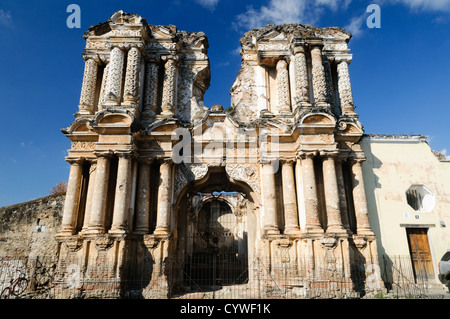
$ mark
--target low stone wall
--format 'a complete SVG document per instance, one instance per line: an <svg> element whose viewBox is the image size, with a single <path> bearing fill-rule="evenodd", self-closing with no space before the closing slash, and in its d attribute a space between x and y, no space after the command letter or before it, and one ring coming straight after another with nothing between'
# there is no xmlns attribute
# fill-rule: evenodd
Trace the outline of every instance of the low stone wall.
<svg viewBox="0 0 450 319"><path fill-rule="evenodd" d="M0 208L0 256L6 256L11 257L20 256L32 258L38 256L56 256L57 244L55 237L60 227L64 205L65 195L51 195L42 198L10 206Z"/></svg>

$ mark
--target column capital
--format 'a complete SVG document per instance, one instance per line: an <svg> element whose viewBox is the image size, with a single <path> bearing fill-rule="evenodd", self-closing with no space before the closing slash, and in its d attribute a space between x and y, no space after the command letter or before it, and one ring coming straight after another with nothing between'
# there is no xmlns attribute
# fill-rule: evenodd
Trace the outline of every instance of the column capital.
<svg viewBox="0 0 450 319"><path fill-rule="evenodd" d="M115 151L114 154L115 155L120 158L133 158L138 156L134 150L126 150L122 151L123 150L119 151Z"/></svg>
<svg viewBox="0 0 450 319"><path fill-rule="evenodd" d="M114 152L110 150L106 151L95 151L94 153L97 157L98 158L109 158L113 156L114 154Z"/></svg>
<svg viewBox="0 0 450 319"><path fill-rule="evenodd" d="M83 164L83 163L85 160L85 158L79 157L66 157L65 160L72 165L78 165Z"/></svg>
<svg viewBox="0 0 450 319"><path fill-rule="evenodd" d="M280 161L282 165L288 165L292 166L296 161L296 158L287 158L285 159L281 159Z"/></svg>
<svg viewBox="0 0 450 319"><path fill-rule="evenodd" d="M176 64L178 64L179 61L179 57L176 55L163 55L165 56L161 56L160 59L163 63L174 62Z"/></svg>
<svg viewBox="0 0 450 319"><path fill-rule="evenodd" d="M336 151L327 151L323 150L319 152L320 156L326 159L330 159L331 158L336 159L338 157L339 153L336 149Z"/></svg>
<svg viewBox="0 0 450 319"><path fill-rule="evenodd" d="M317 151L299 151L297 154L297 158L304 159L308 158L312 158L317 157L317 155L320 153Z"/></svg>
<svg viewBox="0 0 450 319"><path fill-rule="evenodd" d="M352 56L351 54L347 54L345 55L339 55L333 56L334 61L337 63L346 62L344 63L350 64L352 60Z"/></svg>
<svg viewBox="0 0 450 319"><path fill-rule="evenodd" d="M308 40L307 43L312 49L315 48L317 48L322 49L324 46L323 42L321 41L323 40Z"/></svg>
<svg viewBox="0 0 450 319"><path fill-rule="evenodd" d="M356 163L362 164L365 160L366 162L366 157L349 157L348 160L351 164L358 164Z"/></svg>
<svg viewBox="0 0 450 319"><path fill-rule="evenodd" d="M97 63L97 64L101 64L102 62L102 60L99 54L86 53L82 53L82 57L85 62L91 60Z"/></svg>

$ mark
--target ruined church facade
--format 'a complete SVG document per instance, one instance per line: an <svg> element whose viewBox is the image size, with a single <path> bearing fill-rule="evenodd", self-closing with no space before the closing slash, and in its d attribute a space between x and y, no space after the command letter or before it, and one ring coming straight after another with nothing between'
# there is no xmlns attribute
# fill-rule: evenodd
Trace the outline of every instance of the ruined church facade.
<svg viewBox="0 0 450 319"><path fill-rule="evenodd" d="M92 27L86 32L85 69L79 106L73 123L62 132L72 141L66 159L71 165L61 229L57 236L59 269L75 264L88 283L90 277L113 282L115 292L126 295L133 291L145 298L164 298L189 294L205 286L230 291L245 288L246 293L232 297L273 297L275 284L270 279L282 274L294 298L307 296L308 289L316 287L332 293L351 296L356 292L381 289L381 278L371 276L378 267L376 238L370 226L361 163L366 159L358 142L364 131L355 111L348 67L352 58L347 45L351 35L341 28L318 28L301 24L273 25L247 32L241 40L241 68L231 88L231 106L225 110L221 105L204 106L203 97L210 84L207 36L202 33L180 31L174 26L152 26L138 15L118 11L106 22ZM83 294L95 296L95 285L84 285ZM68 291L67 282L60 278L59 292ZM140 278L139 286L131 279Z"/></svg>

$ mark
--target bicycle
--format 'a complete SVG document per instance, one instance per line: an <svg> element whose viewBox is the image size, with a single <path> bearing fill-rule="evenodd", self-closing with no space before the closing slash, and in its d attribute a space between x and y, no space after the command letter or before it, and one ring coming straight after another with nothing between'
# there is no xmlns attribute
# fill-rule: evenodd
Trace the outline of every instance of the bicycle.
<svg viewBox="0 0 450 319"><path fill-rule="evenodd" d="M28 285L29 281L24 273L20 273L20 274L17 278L10 281L10 285L9 286L4 288L0 295L0 299L10 299L12 296L17 297L21 295L24 292Z"/></svg>

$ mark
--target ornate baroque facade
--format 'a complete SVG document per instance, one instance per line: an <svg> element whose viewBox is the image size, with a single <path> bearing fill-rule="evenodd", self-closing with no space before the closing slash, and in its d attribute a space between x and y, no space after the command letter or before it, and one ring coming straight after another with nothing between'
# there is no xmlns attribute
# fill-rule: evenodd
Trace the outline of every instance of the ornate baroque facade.
<svg viewBox="0 0 450 319"><path fill-rule="evenodd" d="M112 265L100 276L118 283L117 290L128 290L131 276L146 277L149 285L139 287L141 295L164 298L176 288L182 294L188 271L201 268L198 257L226 256L224 263L238 262L246 277L238 283L252 289L264 274L274 274L281 269L288 277L305 279L302 287L310 287L307 279L327 274L321 288L333 292L329 278L339 278L341 292L352 294L355 290L380 288L355 275L362 272L367 277L378 263L375 235L370 228L361 165L365 159L358 142L363 133L353 102L348 66L352 58L347 45L351 35L340 28L319 28L296 24L278 26L272 25L247 32L241 40L241 69L231 89L231 107L225 110L219 104L208 108L203 105L203 96L210 83L207 37L202 33L178 31L175 26L153 26L137 15L117 11L107 22L91 27L86 33L85 70L79 107L73 123L62 132L73 142L66 159L71 165L61 230L58 235L60 265L77 264L84 273L99 271L98 265ZM160 288L155 294L151 290L156 284ZM174 260L179 267L172 267Z"/></svg>

